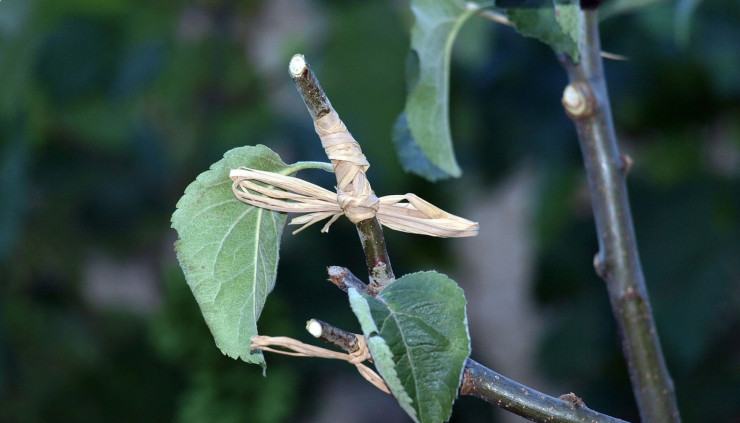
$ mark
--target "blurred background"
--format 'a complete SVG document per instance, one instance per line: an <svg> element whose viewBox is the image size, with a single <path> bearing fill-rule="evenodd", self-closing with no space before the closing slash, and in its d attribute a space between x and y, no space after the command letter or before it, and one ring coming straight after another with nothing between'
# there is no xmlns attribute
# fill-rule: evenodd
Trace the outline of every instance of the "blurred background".
<svg viewBox="0 0 740 423"><path fill-rule="evenodd" d="M0 11L0 269L0 422L17 422L404 422L408 419L393 400L368 385L345 363L269 355L266 379L259 368L224 357L215 346L176 261L170 217L185 187L232 147L262 143L277 151L285 162L325 160L308 115L288 76L287 63L293 52L305 53L335 106L371 161L370 179L379 195L414 192L443 208L482 223L476 239L440 240L386 232L396 275L432 268L451 275L467 292L474 358L499 372L554 396L573 391L594 409L636 422L637 416L606 293L591 264L597 245L576 133L559 102L566 78L548 47L479 18L466 25L455 45L451 86L451 118L458 157L465 172L461 179L433 184L401 171L390 137L392 123L405 104L404 68L412 19L406 1L267 1L1 0ZM733 1L659 2L630 13L616 13L603 23L602 49L630 59L605 63L621 148L634 159L629 186L641 256L661 339L685 421L740 422L740 38L740 9ZM284 234L277 284L260 319L260 332L311 341L302 328L313 317L359 332L344 295L325 280L328 265L342 265L365 277L361 247L352 224L340 220L327 235L312 228L295 236ZM523 422L476 399L459 398L451 421ZM332 176L313 171L301 176L330 187ZM645 2L611 0L627 6Z"/></svg>

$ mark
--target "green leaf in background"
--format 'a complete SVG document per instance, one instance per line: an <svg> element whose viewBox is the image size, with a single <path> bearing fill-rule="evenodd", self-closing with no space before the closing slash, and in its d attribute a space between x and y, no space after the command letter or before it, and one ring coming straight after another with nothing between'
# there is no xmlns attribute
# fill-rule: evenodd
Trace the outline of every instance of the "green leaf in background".
<svg viewBox="0 0 740 423"><path fill-rule="evenodd" d="M604 20L624 14L636 12L644 8L652 6L659 3L665 3L670 0L612 0L606 2L598 8L599 20Z"/></svg>
<svg viewBox="0 0 740 423"><path fill-rule="evenodd" d="M461 380L465 363L470 354L470 345L466 313L466 301L462 289L445 275L430 271L406 275L393 282L375 298L350 289L350 304L360 323L377 369L404 410L418 423L443 422L449 419Z"/></svg>
<svg viewBox="0 0 740 423"><path fill-rule="evenodd" d="M685 48L688 46L690 35L691 20L696 10L702 1L703 0L678 0L676 5L675 26L675 37L678 44Z"/></svg>
<svg viewBox="0 0 740 423"><path fill-rule="evenodd" d="M0 119L0 132L6 137L0 145L0 179L3 183L0 187L0 201L4 205L0 210L0 263L4 264L9 260L14 247L19 240L27 215L31 161L31 149L28 142L23 138L24 122L20 119L16 119L16 122L7 122Z"/></svg>
<svg viewBox="0 0 740 423"><path fill-rule="evenodd" d="M433 181L462 175L453 151L449 120L449 76L451 51L456 36L465 21L484 6L467 8L465 2L460 0L411 0L411 9L415 17L415 23L411 30L411 48L407 65L409 70L407 81L408 95L403 113L399 118L394 129L394 141L405 170L419 175Z"/></svg>
<svg viewBox="0 0 740 423"><path fill-rule="evenodd" d="M558 53L567 54L575 62L579 61L578 42L578 34L580 29L579 6L577 1L571 0L556 0L554 5L548 0L542 0L538 7L512 8L507 10L508 19L515 25L517 31L524 36L535 38L547 44Z"/></svg>
<svg viewBox="0 0 740 423"><path fill-rule="evenodd" d="M218 347L227 356L266 366L262 352L250 352L250 338L257 334L257 322L268 294L274 288L279 252L279 244L286 215L250 206L237 200L233 193L229 171L241 166L276 172L289 169L275 153L263 145L236 148L227 152L222 159L188 186L172 217L172 225L180 235L175 247L180 264Z"/></svg>

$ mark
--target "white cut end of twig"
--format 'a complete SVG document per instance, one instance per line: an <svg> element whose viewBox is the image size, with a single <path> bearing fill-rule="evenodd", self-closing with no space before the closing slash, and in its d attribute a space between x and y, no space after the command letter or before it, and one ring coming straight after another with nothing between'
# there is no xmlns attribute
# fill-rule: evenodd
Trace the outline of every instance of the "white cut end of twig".
<svg viewBox="0 0 740 423"><path fill-rule="evenodd" d="M304 56L301 54L295 54L291 59L289 65L289 69L291 76L296 77L300 76L306 68L306 62Z"/></svg>
<svg viewBox="0 0 740 423"><path fill-rule="evenodd" d="M312 319L307 322L307 324L306 328L309 333L316 338L319 338L322 334L323 330L321 324L315 320L313 319Z"/></svg>
<svg viewBox="0 0 740 423"><path fill-rule="evenodd" d="M569 84L566 87L563 94L563 103L568 107L577 107L582 101L581 94L574 86Z"/></svg>
<svg viewBox="0 0 740 423"><path fill-rule="evenodd" d="M342 276L345 271L345 268L340 266L330 266L326 269L330 277L333 277Z"/></svg>

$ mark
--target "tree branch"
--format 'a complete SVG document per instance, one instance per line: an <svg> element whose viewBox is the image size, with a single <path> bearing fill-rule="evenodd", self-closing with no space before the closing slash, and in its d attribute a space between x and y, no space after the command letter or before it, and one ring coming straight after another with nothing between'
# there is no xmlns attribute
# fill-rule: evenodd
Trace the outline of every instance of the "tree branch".
<svg viewBox="0 0 740 423"><path fill-rule="evenodd" d="M359 347L356 335L352 333L333 326L323 321L314 318L307 322L307 329L309 333L315 337L342 349L348 353L354 353Z"/></svg>
<svg viewBox="0 0 740 423"><path fill-rule="evenodd" d="M377 295L383 287L395 279L388 254L381 225L376 217L355 224L361 240L369 272L369 279L368 294ZM302 97L314 122L331 112L333 108L328 98L320 85L318 80L303 56L297 53L291 60L289 66L289 71L298 91Z"/></svg>
<svg viewBox="0 0 740 423"><path fill-rule="evenodd" d="M590 409L577 397L572 393L556 398L544 394L505 377L471 359L467 359L459 394L473 396L498 406L534 422L553 423L579 423L583 422L600 423L608 423L625 422L619 419L602 414Z"/></svg>
<svg viewBox="0 0 740 423"><path fill-rule="evenodd" d="M680 418L672 381L666 367L653 317L636 244L625 178L630 162L619 154L602 66L596 9L581 11L584 24L579 47L581 58L577 64L564 55L560 55L560 60L567 72L570 82L564 93L563 103L577 130L588 180L599 246L599 251L594 260L596 271L605 281L622 342L634 394L643 422L679 422Z"/></svg>
<svg viewBox="0 0 740 423"><path fill-rule="evenodd" d="M367 293L367 285L350 271L349 269L339 266L330 266L327 270L329 277L329 281L345 292L348 292L348 288L354 288L360 292Z"/></svg>
<svg viewBox="0 0 740 423"><path fill-rule="evenodd" d="M468 358L465 366L462 383L458 391L459 395L473 396L498 406L532 421L546 423L626 423L622 420L601 414L586 407L582 400L572 393L556 398L546 395L505 377ZM311 319L307 325L307 329L312 335L344 350L349 353L355 352L358 347L356 335L317 319Z"/></svg>

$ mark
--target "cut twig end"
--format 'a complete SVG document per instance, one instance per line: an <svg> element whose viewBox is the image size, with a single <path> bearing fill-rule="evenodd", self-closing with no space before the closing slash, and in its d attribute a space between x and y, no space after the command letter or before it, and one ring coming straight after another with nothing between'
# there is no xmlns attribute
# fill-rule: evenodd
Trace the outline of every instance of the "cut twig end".
<svg viewBox="0 0 740 423"><path fill-rule="evenodd" d="M307 322L306 329L310 334L316 338L320 338L322 335L323 331L322 326L317 320L313 319L312 319Z"/></svg>
<svg viewBox="0 0 740 423"><path fill-rule="evenodd" d="M306 63L304 55L300 54L295 54L291 59L289 66L289 71L292 77L299 77L306 69Z"/></svg>
<svg viewBox="0 0 740 423"><path fill-rule="evenodd" d="M327 270L329 277L329 281L342 290L342 291L347 292L349 288L354 288L359 292L367 292L367 285L361 280L353 274L347 268L339 266L329 266Z"/></svg>

